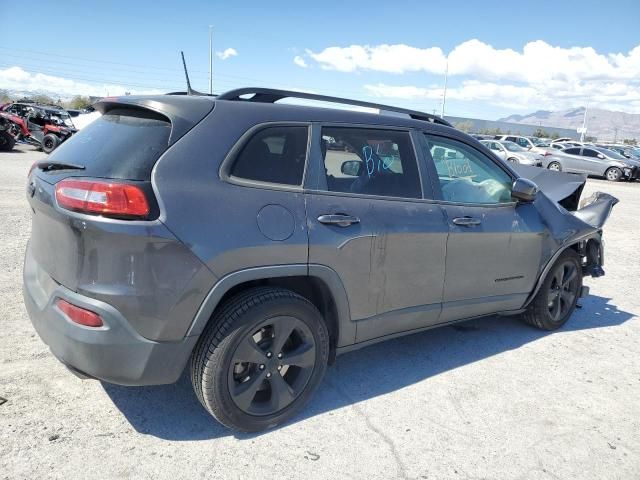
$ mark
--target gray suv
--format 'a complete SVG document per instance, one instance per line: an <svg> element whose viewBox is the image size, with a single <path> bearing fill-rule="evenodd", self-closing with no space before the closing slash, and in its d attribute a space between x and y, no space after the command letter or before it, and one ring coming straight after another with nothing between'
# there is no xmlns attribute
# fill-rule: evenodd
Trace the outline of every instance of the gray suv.
<svg viewBox="0 0 640 480"><path fill-rule="evenodd" d="M549 331L564 325L587 288L582 286L583 275L602 276L602 226L615 200L603 193L591 199L584 208L575 212L582 184L562 201L524 178L479 143L435 115L345 99L267 89L239 89L216 97L176 95L107 98L95 106L104 115L59 147L51 156L31 168L26 192L32 212L32 230L24 265L24 298L33 326L56 357L78 375L129 386L174 383L188 366L195 392L205 409L226 426L250 432L270 428L291 418L310 399L335 355L398 336L490 314L520 315L529 324ZM377 108L379 114L275 103L287 96ZM567 175L534 168L538 179Z"/></svg>

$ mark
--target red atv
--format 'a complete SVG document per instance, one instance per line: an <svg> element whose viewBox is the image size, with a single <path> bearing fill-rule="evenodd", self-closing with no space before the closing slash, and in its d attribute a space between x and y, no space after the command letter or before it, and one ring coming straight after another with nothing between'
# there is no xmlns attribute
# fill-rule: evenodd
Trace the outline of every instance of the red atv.
<svg viewBox="0 0 640 480"><path fill-rule="evenodd" d="M65 110L55 107L43 106L31 104L10 104L4 106L0 114L12 124L11 129L15 140L22 140L41 149L47 154L52 152L58 145L66 140L77 131L74 126L69 115Z"/></svg>

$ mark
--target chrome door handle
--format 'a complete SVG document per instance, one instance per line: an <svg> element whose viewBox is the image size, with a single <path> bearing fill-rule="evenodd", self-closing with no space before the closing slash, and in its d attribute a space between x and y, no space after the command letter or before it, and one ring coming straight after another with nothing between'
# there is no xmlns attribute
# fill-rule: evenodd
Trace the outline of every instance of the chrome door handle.
<svg viewBox="0 0 640 480"><path fill-rule="evenodd" d="M359 218L354 216L343 214L326 214L320 215L317 219L321 224L336 225L342 227L347 227L353 224L356 224L360 222Z"/></svg>
<svg viewBox="0 0 640 480"><path fill-rule="evenodd" d="M468 217L458 217L453 219L453 223L456 225L460 226L464 226L468 227L480 225L482 221L476 218Z"/></svg>

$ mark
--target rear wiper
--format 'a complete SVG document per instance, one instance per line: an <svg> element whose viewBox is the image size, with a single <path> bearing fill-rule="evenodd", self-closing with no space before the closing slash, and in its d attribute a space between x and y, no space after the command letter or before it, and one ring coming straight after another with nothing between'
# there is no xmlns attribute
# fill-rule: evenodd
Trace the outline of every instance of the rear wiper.
<svg viewBox="0 0 640 480"><path fill-rule="evenodd" d="M82 165L60 162L55 162L41 161L36 164L36 166L44 171L63 170L84 170L86 167Z"/></svg>

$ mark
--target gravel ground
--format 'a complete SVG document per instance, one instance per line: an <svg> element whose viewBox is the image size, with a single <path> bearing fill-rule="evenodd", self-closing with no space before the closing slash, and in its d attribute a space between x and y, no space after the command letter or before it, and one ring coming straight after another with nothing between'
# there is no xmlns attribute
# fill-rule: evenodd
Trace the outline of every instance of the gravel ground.
<svg viewBox="0 0 640 480"><path fill-rule="evenodd" d="M44 155L22 145L16 152L0 154L0 312L0 396L8 399L0 408L0 478L212 478L237 479L394 478L443 479L485 478L586 479L640 479L640 304L640 185L589 180L587 191L606 190L621 199L606 227L606 278L586 280L592 291L566 327L550 335L531 328L512 318L488 318L398 339L339 357L303 415L287 426L261 435L233 434L220 426L198 405L186 376L173 386L128 388L77 379L55 360L34 332L23 307L21 292L21 265L31 222L25 196L25 178L31 163Z"/></svg>

